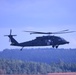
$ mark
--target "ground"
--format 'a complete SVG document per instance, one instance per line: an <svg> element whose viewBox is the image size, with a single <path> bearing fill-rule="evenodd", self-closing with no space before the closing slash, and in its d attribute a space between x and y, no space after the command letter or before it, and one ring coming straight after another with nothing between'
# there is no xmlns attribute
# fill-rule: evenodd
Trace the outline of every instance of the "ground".
<svg viewBox="0 0 76 75"><path fill-rule="evenodd" d="M46 75L76 75L76 72L71 72L67 73L50 73Z"/></svg>
<svg viewBox="0 0 76 75"><path fill-rule="evenodd" d="M0 74L1 75L76 75L76 72L70 72L68 73L54 73L42 74Z"/></svg>

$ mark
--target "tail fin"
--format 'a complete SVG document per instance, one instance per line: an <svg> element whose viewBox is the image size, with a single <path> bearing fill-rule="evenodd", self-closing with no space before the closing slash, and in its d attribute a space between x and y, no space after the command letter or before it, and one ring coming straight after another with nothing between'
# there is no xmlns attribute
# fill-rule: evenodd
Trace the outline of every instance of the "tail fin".
<svg viewBox="0 0 76 75"><path fill-rule="evenodd" d="M18 42L12 37L17 35L13 35L11 34L12 32L11 28L10 30L10 34L8 35L4 35L9 37L9 41L11 41L11 45L18 45Z"/></svg>
<svg viewBox="0 0 76 75"><path fill-rule="evenodd" d="M11 38L10 39L11 43L11 45L18 45L18 42L14 39L12 35L7 37Z"/></svg>

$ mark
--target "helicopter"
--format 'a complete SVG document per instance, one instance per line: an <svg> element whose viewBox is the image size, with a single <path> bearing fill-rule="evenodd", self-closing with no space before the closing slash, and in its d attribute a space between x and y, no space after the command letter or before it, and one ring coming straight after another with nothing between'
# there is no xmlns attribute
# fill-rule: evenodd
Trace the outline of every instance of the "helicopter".
<svg viewBox="0 0 76 75"><path fill-rule="evenodd" d="M49 34L46 36L40 36L35 38L35 39L28 41L19 43L19 42L13 37L18 35L12 35L12 29L10 29L10 34L9 35L5 35L3 36L8 36L11 42L10 46L11 45L12 46L16 46L23 47L19 50L21 50L25 47L30 47L34 46L32 47L37 46L52 46L52 48L58 48L59 46L60 45L69 44L69 42L65 40L65 39L58 36L50 35L51 34L58 34L71 33L76 31L69 31L68 29L56 32L44 32L30 31L23 31L25 32L29 32L31 34Z"/></svg>

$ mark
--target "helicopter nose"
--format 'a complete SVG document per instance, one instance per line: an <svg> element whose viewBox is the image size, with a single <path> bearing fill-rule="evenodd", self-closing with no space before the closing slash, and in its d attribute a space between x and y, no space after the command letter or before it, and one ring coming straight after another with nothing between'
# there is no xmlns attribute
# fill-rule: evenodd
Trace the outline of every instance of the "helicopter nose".
<svg viewBox="0 0 76 75"><path fill-rule="evenodd" d="M66 43L69 44L68 40Z"/></svg>

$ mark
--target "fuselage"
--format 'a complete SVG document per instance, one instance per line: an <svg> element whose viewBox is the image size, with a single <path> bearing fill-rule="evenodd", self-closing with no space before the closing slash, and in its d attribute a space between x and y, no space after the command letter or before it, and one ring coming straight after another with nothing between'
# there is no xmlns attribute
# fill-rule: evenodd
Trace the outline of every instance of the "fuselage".
<svg viewBox="0 0 76 75"><path fill-rule="evenodd" d="M36 39L24 42L16 44L15 43L10 45L17 46L25 47L32 46L49 46L56 47L56 49L59 45L68 44L69 44L69 42L62 38L57 36L43 36L39 37L36 37Z"/></svg>

